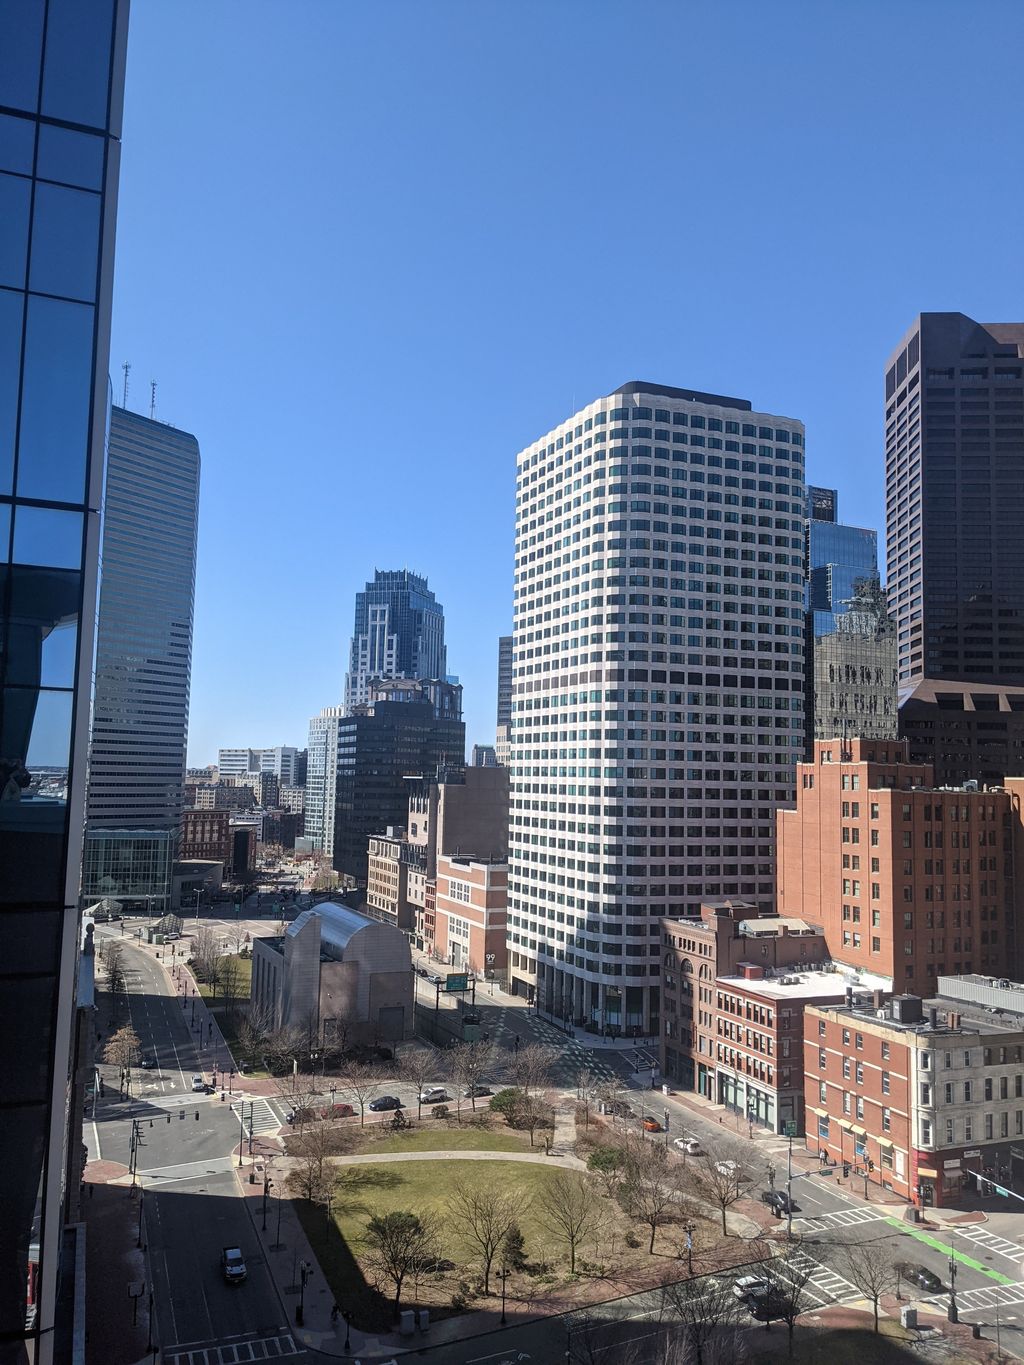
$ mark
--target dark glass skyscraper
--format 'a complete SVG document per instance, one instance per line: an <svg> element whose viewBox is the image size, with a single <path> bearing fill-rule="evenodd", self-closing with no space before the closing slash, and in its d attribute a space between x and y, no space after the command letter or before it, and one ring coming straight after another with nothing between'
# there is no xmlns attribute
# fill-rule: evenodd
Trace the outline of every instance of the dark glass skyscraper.
<svg viewBox="0 0 1024 1365"><path fill-rule="evenodd" d="M838 495L836 490L811 488L808 497L808 608L812 616L813 634L819 636L831 633L836 627L837 618L847 610L859 580L877 578L877 534L874 530L845 525L838 521Z"/></svg>
<svg viewBox="0 0 1024 1365"><path fill-rule="evenodd" d="M103 471L113 245L128 6L125 0L0 0L0 685L0 1033L4 1048L0 1167L0 1362L68 1360L55 1312L64 1215L64 1171L78 926L77 908Z"/></svg>
<svg viewBox="0 0 1024 1365"><path fill-rule="evenodd" d="M350 664L345 683L345 705L348 710L367 701L369 680L375 678L444 679L447 671L443 608L429 589L425 578L406 570L394 571L376 570L374 577L356 597L354 626L350 652Z"/></svg>
<svg viewBox="0 0 1024 1365"><path fill-rule="evenodd" d="M1024 323L981 324L961 313L921 313L907 332L886 365L885 388L888 574L891 606L897 620L900 683L903 687L924 678L1024 685L1024 536L1020 535L1024 505Z"/></svg>

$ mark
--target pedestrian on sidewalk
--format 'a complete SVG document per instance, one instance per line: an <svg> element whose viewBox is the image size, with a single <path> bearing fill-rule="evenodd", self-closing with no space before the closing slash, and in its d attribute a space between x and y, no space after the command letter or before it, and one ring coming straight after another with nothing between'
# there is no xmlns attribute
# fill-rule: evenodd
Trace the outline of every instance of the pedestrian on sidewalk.
<svg viewBox="0 0 1024 1365"><path fill-rule="evenodd" d="M340 1309L338 1304L335 1301L330 1312L330 1319L333 1326L337 1321L340 1314Z"/></svg>

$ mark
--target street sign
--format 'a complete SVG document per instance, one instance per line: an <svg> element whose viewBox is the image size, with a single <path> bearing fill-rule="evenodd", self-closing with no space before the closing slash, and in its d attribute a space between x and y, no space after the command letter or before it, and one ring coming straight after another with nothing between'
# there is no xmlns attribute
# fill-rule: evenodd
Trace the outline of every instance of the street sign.
<svg viewBox="0 0 1024 1365"><path fill-rule="evenodd" d="M446 992L460 992L468 989L468 973L447 973L444 988Z"/></svg>
<svg viewBox="0 0 1024 1365"><path fill-rule="evenodd" d="M793 1137L797 1135L797 1123L791 1120L784 1123L784 1135L788 1137Z"/></svg>
<svg viewBox="0 0 1024 1365"><path fill-rule="evenodd" d="M495 953L486 953L485 956L485 960L488 964L492 964L495 959Z"/></svg>

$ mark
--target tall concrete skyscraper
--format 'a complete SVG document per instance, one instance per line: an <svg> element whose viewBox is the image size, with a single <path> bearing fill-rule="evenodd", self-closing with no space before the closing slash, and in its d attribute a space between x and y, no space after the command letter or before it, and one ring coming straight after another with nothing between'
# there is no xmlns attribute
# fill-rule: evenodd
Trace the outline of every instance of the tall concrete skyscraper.
<svg viewBox="0 0 1024 1365"><path fill-rule="evenodd" d="M105 896L145 902L155 911L170 909L171 869L182 822L190 680L200 472L199 444L192 435L116 406L112 411L107 466L93 712L82 889L86 902Z"/></svg>
<svg viewBox="0 0 1024 1365"><path fill-rule="evenodd" d="M656 1032L659 1018L659 915L697 912L702 897L733 896L773 905L774 808L793 797L794 764L803 745L805 444L800 421L753 412L745 400L634 381L593 401L522 451L517 458L509 917L510 978L517 993L538 994L542 1009L602 1028Z"/></svg>
<svg viewBox="0 0 1024 1365"><path fill-rule="evenodd" d="M0 1362L62 1362L74 1358L72 1332L84 1330L82 1288L76 1277L76 1251L85 1249L76 1231L81 1161L67 1131L82 1065L73 1045L79 938L78 898L102 488L114 232L128 4L107 0L83 6L41 0L4 5L0 39L0 561L0 1035L4 1039L0 1171ZM61 1263L62 1312L57 1311L58 1267Z"/></svg>
<svg viewBox="0 0 1024 1365"><path fill-rule="evenodd" d="M353 636L351 641L349 670L345 682L345 705L347 710L368 701L368 682L374 678L444 679L447 671L443 610L424 578L407 570L391 571L376 570L374 576L356 596Z"/></svg>
<svg viewBox="0 0 1024 1365"><path fill-rule="evenodd" d="M888 587L891 609L896 618L899 655L900 732L909 739L912 761L933 762L940 785L972 779L995 783L1024 771L1024 541L1019 528L1024 502L1024 323L979 323L961 313L921 313L886 362L885 383Z"/></svg>

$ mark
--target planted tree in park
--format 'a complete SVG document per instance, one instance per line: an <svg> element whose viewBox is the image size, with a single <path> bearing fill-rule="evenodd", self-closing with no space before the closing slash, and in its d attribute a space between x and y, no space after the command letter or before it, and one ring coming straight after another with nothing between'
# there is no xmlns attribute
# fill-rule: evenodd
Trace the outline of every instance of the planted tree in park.
<svg viewBox="0 0 1024 1365"><path fill-rule="evenodd" d="M845 1263L848 1276L872 1304L875 1333L879 1331L879 1302L883 1294L895 1290L896 1272L893 1263L874 1246L863 1244L850 1244L845 1249Z"/></svg>
<svg viewBox="0 0 1024 1365"><path fill-rule="evenodd" d="M398 1210L371 1217L368 1221L364 1239L369 1267L379 1281L389 1281L394 1290L394 1305L397 1313L405 1280L421 1266L435 1256L439 1240L439 1225L433 1217L427 1214L418 1215L408 1210Z"/></svg>
<svg viewBox="0 0 1024 1365"><path fill-rule="evenodd" d="M596 1230L601 1220L599 1196L594 1186L583 1174L573 1171L560 1171L549 1183L545 1191L545 1203L540 1219L554 1235L566 1245L569 1255L570 1273L575 1273L577 1252L586 1237Z"/></svg>
<svg viewBox="0 0 1024 1365"><path fill-rule="evenodd" d="M459 1182L453 1187L449 1197L450 1206L464 1239L479 1253L483 1271L484 1292L489 1293L489 1281L492 1265L512 1230L518 1228L517 1217L530 1205L516 1191L503 1191L500 1187L476 1187Z"/></svg>
<svg viewBox="0 0 1024 1365"><path fill-rule="evenodd" d="M125 1025L117 1030L108 1041L104 1048L103 1055L104 1061L119 1068L120 1088L122 1092L131 1087L131 1068L141 1060L140 1040L131 1025Z"/></svg>

